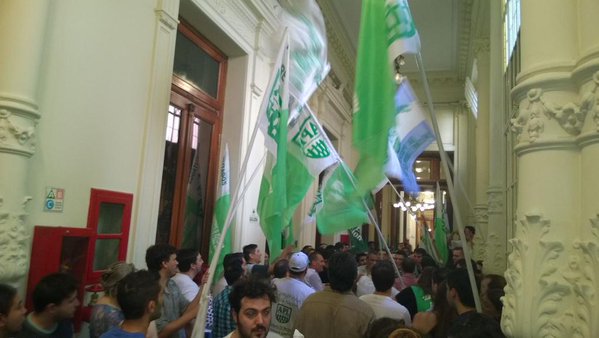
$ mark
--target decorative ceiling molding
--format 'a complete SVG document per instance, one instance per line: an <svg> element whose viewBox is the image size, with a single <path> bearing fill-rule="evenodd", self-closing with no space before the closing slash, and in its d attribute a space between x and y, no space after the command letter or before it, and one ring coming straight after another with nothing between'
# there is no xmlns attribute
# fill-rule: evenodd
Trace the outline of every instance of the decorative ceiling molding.
<svg viewBox="0 0 599 338"><path fill-rule="evenodd" d="M459 15L458 20L459 24L458 43L458 79L463 80L465 79L468 66L468 59L471 46L471 41L473 28L472 26L473 0L464 0L459 2Z"/></svg>
<svg viewBox="0 0 599 338"><path fill-rule="evenodd" d="M339 66L343 69L337 69L335 70L342 82L347 82L344 88L354 88L353 79L355 72L356 57L350 41L338 15L329 0L317 0L324 17L327 34L329 56L332 56L332 62L335 58L340 62Z"/></svg>

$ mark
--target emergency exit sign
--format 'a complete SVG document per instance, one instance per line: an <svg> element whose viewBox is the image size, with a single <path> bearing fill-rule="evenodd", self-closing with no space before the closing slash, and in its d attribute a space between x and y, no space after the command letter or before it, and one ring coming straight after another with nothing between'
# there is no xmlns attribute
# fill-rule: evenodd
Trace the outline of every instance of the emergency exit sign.
<svg viewBox="0 0 599 338"><path fill-rule="evenodd" d="M64 189L60 188L50 187L46 188L44 203L44 211L53 212L62 212L64 205Z"/></svg>

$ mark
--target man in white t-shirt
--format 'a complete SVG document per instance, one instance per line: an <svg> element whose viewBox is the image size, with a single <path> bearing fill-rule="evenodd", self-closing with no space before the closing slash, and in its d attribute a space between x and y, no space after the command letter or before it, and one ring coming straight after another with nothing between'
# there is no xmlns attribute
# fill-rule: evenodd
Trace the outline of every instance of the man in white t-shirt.
<svg viewBox="0 0 599 338"><path fill-rule="evenodd" d="M294 321L298 311L306 298L316 291L306 284L304 280L308 266L308 257L302 252L297 252L292 254L289 260L289 272L288 277L274 279L273 282L276 288L276 301L273 305L273 314L270 329L273 332L278 334L283 337L292 337L294 330Z"/></svg>
<svg viewBox="0 0 599 338"><path fill-rule="evenodd" d="M176 283L180 290L182 295L189 301L193 300L196 296L200 289L198 285L193 280L200 271L203 263L203 260L198 250L192 249L181 249L177 251L177 258L179 271L171 279Z"/></svg>
<svg viewBox="0 0 599 338"><path fill-rule="evenodd" d="M319 273L323 271L325 264L324 258L321 254L314 250L309 256L310 266L306 272L305 281L316 291L321 291L325 288L319 275Z"/></svg>
<svg viewBox="0 0 599 338"><path fill-rule="evenodd" d="M371 274L372 280L376 291L372 294L369 294L359 297L362 301L366 302L373 310L377 319L379 318L386 317L404 321L406 326L411 326L411 319L409 311L402 305L391 298L392 294L392 289L395 279L395 272L392 263L389 261L380 261L372 267Z"/></svg>

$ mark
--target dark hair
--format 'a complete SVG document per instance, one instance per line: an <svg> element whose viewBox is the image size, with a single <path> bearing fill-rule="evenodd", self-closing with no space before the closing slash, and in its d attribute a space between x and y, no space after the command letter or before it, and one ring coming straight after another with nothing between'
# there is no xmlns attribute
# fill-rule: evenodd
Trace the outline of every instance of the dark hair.
<svg viewBox="0 0 599 338"><path fill-rule="evenodd" d="M253 254L257 248L258 246L255 244L249 244L243 247L243 254L244 258L248 263L250 260L250 254Z"/></svg>
<svg viewBox="0 0 599 338"><path fill-rule="evenodd" d="M359 252L361 253L357 253L356 256L356 261L359 262L360 258L363 257L367 257L367 253L363 252Z"/></svg>
<svg viewBox="0 0 599 338"><path fill-rule="evenodd" d="M252 275L262 279L268 279L269 277L268 266L264 265L256 264L252 266L251 271L250 271Z"/></svg>
<svg viewBox="0 0 599 338"><path fill-rule="evenodd" d="M505 337L500 328L499 322L481 313L473 312L463 320L455 323L451 328L448 337L471 338L485 337L492 338L498 338Z"/></svg>
<svg viewBox="0 0 599 338"><path fill-rule="evenodd" d="M196 263L199 254L198 250L194 249L181 249L176 252L178 264L179 271L184 273L189 271L191 269L191 265Z"/></svg>
<svg viewBox="0 0 599 338"><path fill-rule="evenodd" d="M401 327L405 327L405 323L404 320L400 320L387 317L383 317L372 321L368 327L366 335L367 338L387 338L392 332Z"/></svg>
<svg viewBox="0 0 599 338"><path fill-rule="evenodd" d="M490 280L488 284L488 289L504 289L507 283L505 278L503 276L495 274L488 274L483 276L484 279L488 279Z"/></svg>
<svg viewBox="0 0 599 338"><path fill-rule="evenodd" d="M439 284L445 281L447 277L448 271L448 269L446 268L438 268L436 269L435 269L432 275L432 283L437 284Z"/></svg>
<svg viewBox="0 0 599 338"><path fill-rule="evenodd" d="M371 275L373 283L377 292L384 292L390 289L393 285L395 281L395 271L393 266L390 261L378 261L372 268Z"/></svg>
<svg viewBox="0 0 599 338"><path fill-rule="evenodd" d="M424 290L426 294L431 295L432 295L432 282L433 274L436 269L437 268L431 267L425 267L420 274L418 278L417 284Z"/></svg>
<svg viewBox="0 0 599 338"><path fill-rule="evenodd" d="M0 314L8 315L12 306L14 300L17 293L17 290L13 287L9 285L5 284L0 284Z"/></svg>
<svg viewBox="0 0 599 338"><path fill-rule="evenodd" d="M357 264L354 258L351 254L342 252L333 254L328 260L328 275L331 289L340 292L345 292L351 290L357 276Z"/></svg>
<svg viewBox="0 0 599 338"><path fill-rule="evenodd" d="M447 338L447 332L458 315L456 310L450 305L447 299L447 282L444 280L440 281L433 299L433 311L436 315L437 319L437 324L434 329L433 337L438 338ZM435 278L433 276L433 281Z"/></svg>
<svg viewBox="0 0 599 338"><path fill-rule="evenodd" d="M462 268L458 268L450 272L447 277L448 290L455 289L459 297L462 304L466 306L474 308L475 307L475 303L469 278L468 271Z"/></svg>
<svg viewBox="0 0 599 338"><path fill-rule="evenodd" d="M476 234L476 230L474 226L472 226L468 225L470 226L465 226L464 229L467 229L471 231L473 235Z"/></svg>
<svg viewBox="0 0 599 338"><path fill-rule="evenodd" d="M317 251L314 251L310 253L309 258L309 262L311 263L317 260L319 255L322 256L322 254L321 253Z"/></svg>
<svg viewBox="0 0 599 338"><path fill-rule="evenodd" d="M419 248L414 249L413 253L415 254L419 254L423 256L428 256L428 252L423 248L421 247L417 247Z"/></svg>
<svg viewBox="0 0 599 338"><path fill-rule="evenodd" d="M34 311L40 313L44 311L49 304L54 304L59 305L76 291L78 287L78 281L72 275L65 273L55 273L43 277L35 287L32 298L33 300Z"/></svg>
<svg viewBox="0 0 599 338"><path fill-rule="evenodd" d="M148 269L150 271L156 272L161 270L162 267L162 263L169 261L171 255L176 253L176 249L174 246L167 244L156 244L151 246L147 249L145 258Z"/></svg>
<svg viewBox="0 0 599 338"><path fill-rule="evenodd" d="M315 251L315 249L310 245L305 245L301 250L301 252L305 253L306 255L310 255L311 253Z"/></svg>
<svg viewBox="0 0 599 338"><path fill-rule="evenodd" d="M138 270L140 271L130 273L119 282L117 297L118 302L123 312L124 318L130 320L139 319L145 314L145 310L149 302L153 300L158 301L161 288L157 274L146 270Z"/></svg>
<svg viewBox="0 0 599 338"><path fill-rule="evenodd" d="M223 267L225 268L230 265L236 263L240 264L238 265L243 265L243 253L239 252L235 252L235 253L226 254L223 259Z"/></svg>
<svg viewBox="0 0 599 338"><path fill-rule="evenodd" d="M244 297L252 299L256 299L268 296L271 303L276 301L274 290L267 280L253 277L241 280L235 283L229 297L229 301L232 309L237 313L239 313L241 308L241 301Z"/></svg>
<svg viewBox="0 0 599 338"><path fill-rule="evenodd" d="M287 274L289 261L286 259L281 259L275 263L273 267L273 272L274 278L282 278L286 277Z"/></svg>
<svg viewBox="0 0 599 338"><path fill-rule="evenodd" d="M453 247L452 251L456 250L461 251L463 252L463 250L464 252L463 247L459 246L455 247Z"/></svg>
<svg viewBox="0 0 599 338"><path fill-rule="evenodd" d="M229 265L225 266L224 277L225 275L225 280L227 281L227 285L232 285L242 276L244 272L241 263L237 264L230 263Z"/></svg>
<svg viewBox="0 0 599 338"><path fill-rule="evenodd" d="M401 267L404 273L414 273L416 268L416 264L414 260L406 256L402 263Z"/></svg>

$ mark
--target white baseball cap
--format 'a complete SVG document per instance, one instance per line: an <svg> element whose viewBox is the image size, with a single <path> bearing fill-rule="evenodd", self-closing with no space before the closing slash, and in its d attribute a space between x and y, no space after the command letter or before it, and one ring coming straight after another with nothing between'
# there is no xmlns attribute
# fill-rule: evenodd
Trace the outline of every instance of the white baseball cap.
<svg viewBox="0 0 599 338"><path fill-rule="evenodd" d="M306 270L308 266L308 256L302 252L297 252L293 254L292 254L289 260L289 270L293 272L302 272Z"/></svg>

